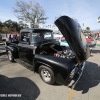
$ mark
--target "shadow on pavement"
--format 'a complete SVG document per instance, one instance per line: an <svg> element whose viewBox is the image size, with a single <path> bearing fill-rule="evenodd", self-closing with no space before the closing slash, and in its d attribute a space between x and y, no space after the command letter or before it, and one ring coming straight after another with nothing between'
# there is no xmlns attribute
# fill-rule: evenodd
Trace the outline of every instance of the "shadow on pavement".
<svg viewBox="0 0 100 100"><path fill-rule="evenodd" d="M62 86L62 84L58 83L55 82L53 85L54 86Z"/></svg>
<svg viewBox="0 0 100 100"><path fill-rule="evenodd" d="M100 83L100 66L94 63L90 62L87 61L85 67L83 74L80 79L75 88L73 88L77 91L82 91L82 95L83 94L88 92L90 88L92 88L96 86Z"/></svg>
<svg viewBox="0 0 100 100"><path fill-rule="evenodd" d="M3 75L0 75L0 94L7 94L7 96L7 97L0 97L0 100L37 100L35 99L39 96L40 92L39 88L37 86L34 82L27 78L23 77L9 78ZM21 94L21 97L8 97L9 94L10 95L11 94L15 94L16 95Z"/></svg>

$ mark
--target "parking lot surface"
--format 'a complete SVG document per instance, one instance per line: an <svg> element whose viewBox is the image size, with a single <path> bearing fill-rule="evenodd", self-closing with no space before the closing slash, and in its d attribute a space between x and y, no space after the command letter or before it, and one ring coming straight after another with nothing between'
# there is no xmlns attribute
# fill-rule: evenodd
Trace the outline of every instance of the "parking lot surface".
<svg viewBox="0 0 100 100"><path fill-rule="evenodd" d="M100 100L100 63L100 47L95 47L97 48L94 48L90 57L86 62L85 68L82 76L78 83L74 89L71 89L70 87L58 84L57 83L53 85L49 85L43 82L38 74L31 71L25 67L15 62L13 63L9 62L9 61L6 54L4 52L0 52L0 94L21 94L21 97L4 97L0 97L0 100L5 100L5 98L7 98L7 100Z"/></svg>

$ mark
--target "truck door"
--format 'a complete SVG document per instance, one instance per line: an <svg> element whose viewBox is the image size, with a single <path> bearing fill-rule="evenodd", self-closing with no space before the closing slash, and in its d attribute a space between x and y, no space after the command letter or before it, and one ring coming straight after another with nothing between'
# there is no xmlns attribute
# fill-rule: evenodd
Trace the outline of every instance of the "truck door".
<svg viewBox="0 0 100 100"><path fill-rule="evenodd" d="M30 33L28 33L24 32L26 33L21 33L21 40L19 44L18 43L19 53L19 58L23 61L30 64L33 64L33 47L31 46L26 42L26 38L29 38L30 40Z"/></svg>

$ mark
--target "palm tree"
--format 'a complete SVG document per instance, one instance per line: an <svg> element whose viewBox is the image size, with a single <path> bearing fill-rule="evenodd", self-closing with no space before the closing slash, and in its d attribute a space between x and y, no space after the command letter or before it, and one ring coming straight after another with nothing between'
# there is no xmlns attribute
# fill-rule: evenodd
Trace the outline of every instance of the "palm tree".
<svg viewBox="0 0 100 100"><path fill-rule="evenodd" d="M86 27L86 30L89 31L90 31L90 27Z"/></svg>
<svg viewBox="0 0 100 100"><path fill-rule="evenodd" d="M100 23L100 15L98 18L98 23Z"/></svg>

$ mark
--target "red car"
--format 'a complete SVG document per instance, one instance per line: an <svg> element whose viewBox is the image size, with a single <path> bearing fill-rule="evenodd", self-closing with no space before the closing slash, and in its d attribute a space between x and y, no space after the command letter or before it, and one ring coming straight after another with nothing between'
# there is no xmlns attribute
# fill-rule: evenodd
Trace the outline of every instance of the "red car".
<svg viewBox="0 0 100 100"><path fill-rule="evenodd" d="M89 39L87 35L86 38L87 43L91 44L89 43L91 43L91 39L90 38Z"/></svg>

